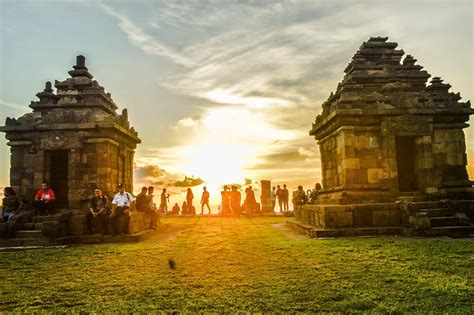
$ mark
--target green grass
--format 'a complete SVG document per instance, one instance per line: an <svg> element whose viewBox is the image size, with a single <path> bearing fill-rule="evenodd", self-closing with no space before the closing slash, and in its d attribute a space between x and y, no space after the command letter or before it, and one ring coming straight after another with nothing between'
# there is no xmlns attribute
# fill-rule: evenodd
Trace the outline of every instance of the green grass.
<svg viewBox="0 0 474 315"><path fill-rule="evenodd" d="M22 311L115 312L138 311L227 312L246 311L281 312L374 312L378 313L423 312L473 314L474 242L459 240L400 239L395 237L377 238L355 238L324 240L307 239L286 229L283 218L257 218L253 219L209 218L180 219L161 219L172 226L168 231L142 243L134 244L109 244L80 246L63 249L50 249L0 253L0 311ZM176 262L175 270L169 267L169 258Z"/></svg>

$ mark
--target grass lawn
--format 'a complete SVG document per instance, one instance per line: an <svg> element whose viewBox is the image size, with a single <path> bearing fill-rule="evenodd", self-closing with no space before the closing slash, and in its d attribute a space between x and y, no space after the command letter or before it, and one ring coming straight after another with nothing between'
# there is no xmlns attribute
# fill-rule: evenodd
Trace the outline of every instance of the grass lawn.
<svg viewBox="0 0 474 315"><path fill-rule="evenodd" d="M229 312L244 311L299 312L332 311L339 312L422 312L474 314L474 244L473 240L377 238L356 238L321 240L308 239L293 233L284 227L285 218L232 219L228 218L198 218L186 219L161 219L172 226L169 230L143 243L88 245L59 249L50 249L0 253L0 311L35 311L102 312L151 311L155 310L193 312ZM169 258L176 263L175 269L170 268Z"/></svg>

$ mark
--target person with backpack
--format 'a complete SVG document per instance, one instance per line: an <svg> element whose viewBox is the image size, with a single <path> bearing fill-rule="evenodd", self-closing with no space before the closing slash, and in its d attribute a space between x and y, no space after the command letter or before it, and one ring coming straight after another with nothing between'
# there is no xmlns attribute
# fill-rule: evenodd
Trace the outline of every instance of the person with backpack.
<svg viewBox="0 0 474 315"><path fill-rule="evenodd" d="M131 193L125 191L125 186L121 183L117 185L118 192L114 197L112 201L112 211L110 216L112 223L112 229L114 235L121 234L126 234L129 232L130 212L130 208L135 199Z"/></svg>

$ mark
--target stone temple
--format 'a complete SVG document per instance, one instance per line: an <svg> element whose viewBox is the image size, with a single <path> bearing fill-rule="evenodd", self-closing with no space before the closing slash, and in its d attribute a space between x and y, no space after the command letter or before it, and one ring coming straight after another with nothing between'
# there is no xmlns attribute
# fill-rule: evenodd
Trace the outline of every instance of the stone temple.
<svg viewBox="0 0 474 315"><path fill-rule="evenodd" d="M317 198L316 205L298 207L296 214L299 221L317 229L347 228L348 233L397 233L399 227L413 227L416 232L422 226L431 233L447 233L451 231L474 231L466 214L473 220L474 191L466 169L467 161L465 138L463 129L468 127L469 116L474 113L469 102L461 102L461 95L449 92L450 86L438 77L433 77L428 85L429 75L410 54L404 57L404 51L397 48L397 43L387 41L387 37L375 37L362 44L344 71L345 75L337 88L322 105L322 113L318 115L309 133L318 141L321 157L323 189ZM356 229L353 228L394 227L395 229ZM440 229L446 226L452 229Z"/></svg>
<svg viewBox="0 0 474 315"><path fill-rule="evenodd" d="M84 56L78 56L73 70L69 71L70 78L55 82L56 94L54 93L50 82L46 82L44 90L36 94L39 100L31 102L32 113L28 113L17 119L8 118L0 130L6 133L8 144L11 148L11 157L10 184L20 195L31 198L43 181L47 181L56 193L58 205L65 207L79 207L90 198L94 188L99 187L111 197L118 182L124 183L130 192L133 188L133 165L134 151L140 140L136 131L129 124L127 110L123 110L121 115L116 114L117 106L111 97L93 77L86 66Z"/></svg>
<svg viewBox="0 0 474 315"><path fill-rule="evenodd" d="M50 82L46 82L44 90L36 94L39 100L31 102L30 107L33 111L18 118L7 118L4 126L0 127L0 131L5 132L11 151L10 185L28 205L43 181L47 181L55 192L57 214L48 216L36 217L27 211L16 222L0 223L0 235L11 234L12 230L18 230L19 238L9 241L17 245L40 244L46 239L30 240L28 236L55 237L73 235L82 235L84 231L84 215L88 210L88 200L92 197L94 188L101 188L110 201L114 194L118 183L124 183L128 192L133 190L133 163L136 146L141 142L136 131L130 125L126 108L120 115L115 111L119 108L102 86L93 77L86 66L84 56L77 56L76 63L69 72L70 77L62 81L55 81L56 94ZM147 228L143 217L144 213L136 213L129 224L131 233L140 232ZM96 239L89 242L101 242L101 239Z"/></svg>

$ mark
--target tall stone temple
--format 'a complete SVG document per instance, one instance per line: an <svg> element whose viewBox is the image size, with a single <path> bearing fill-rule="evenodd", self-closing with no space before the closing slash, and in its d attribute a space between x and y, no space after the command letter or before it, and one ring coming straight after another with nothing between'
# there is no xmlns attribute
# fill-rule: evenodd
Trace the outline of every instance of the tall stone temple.
<svg viewBox="0 0 474 315"><path fill-rule="evenodd" d="M122 181L131 192L133 183L133 161L135 149L140 140L136 131L130 125L126 108L121 115L117 114L117 107L110 95L93 77L86 66L84 56L77 56L76 63L69 72L70 77L63 81L55 81L56 94L50 82L46 82L44 90L36 94L39 100L31 102L30 107L33 111L18 118L6 118L5 126L0 127L0 131L5 132L11 151L10 185L22 196L31 198L36 190L40 188L43 181L47 181L56 193L58 207L78 207L92 196L93 189L99 187L110 197L114 191L117 184Z"/></svg>
<svg viewBox="0 0 474 315"><path fill-rule="evenodd" d="M410 54L404 57L404 51L397 48L397 43L387 41L387 37L375 37L362 44L344 71L345 75L337 88L322 105L322 113L318 115L309 133L318 141L321 157L323 189L318 195L316 205L300 207L296 214L300 221L320 229L368 227L429 227L431 231L443 226L470 226L465 214L472 216L473 210L474 191L466 169L467 161L465 137L463 130L468 127L469 116L474 113L469 101L462 103L460 94L449 92L451 86L438 77L433 77L427 85L430 75ZM391 231L378 229L369 233L382 233Z"/></svg>

